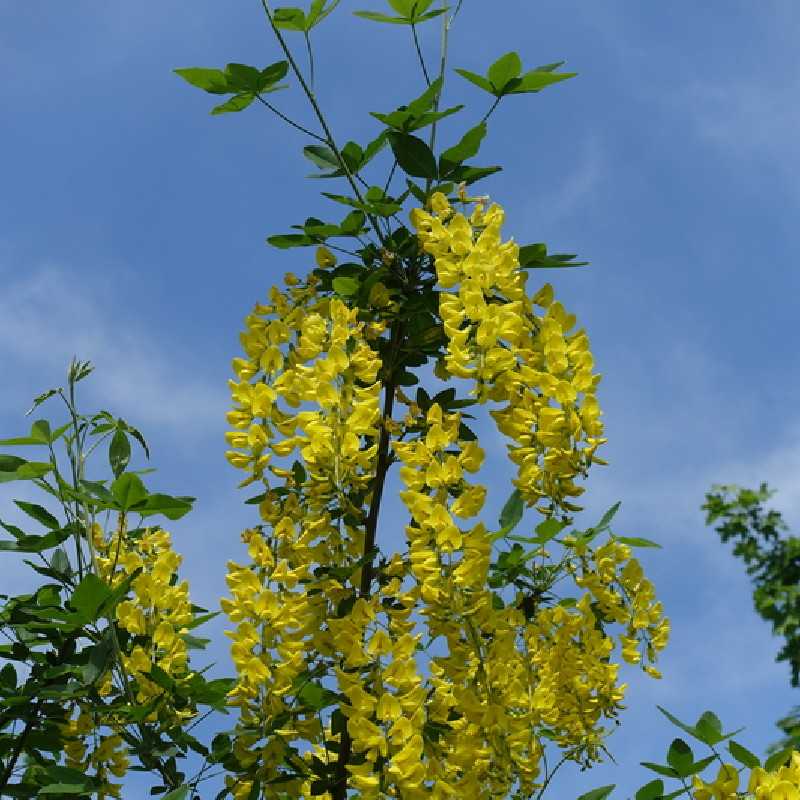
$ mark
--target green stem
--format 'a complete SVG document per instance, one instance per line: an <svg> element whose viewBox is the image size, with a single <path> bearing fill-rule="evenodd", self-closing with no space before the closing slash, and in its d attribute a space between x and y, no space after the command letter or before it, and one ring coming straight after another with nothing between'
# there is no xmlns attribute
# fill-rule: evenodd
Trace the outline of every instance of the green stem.
<svg viewBox="0 0 800 800"><path fill-rule="evenodd" d="M481 120L481 124L482 123L486 122L491 115L495 110L499 104L502 98L502 94L501 96L496 97L494 102L486 113Z"/></svg>
<svg viewBox="0 0 800 800"><path fill-rule="evenodd" d="M561 759L547 776L541 787L540 791L536 794L536 800L541 800L542 797L547 787L558 770L563 764L567 761L568 755L564 755Z"/></svg>
<svg viewBox="0 0 800 800"><path fill-rule="evenodd" d="M315 67L312 48L308 31L304 31L304 35L306 46L309 62L309 82L312 90L314 89L315 79Z"/></svg>
<svg viewBox="0 0 800 800"><path fill-rule="evenodd" d="M444 85L444 81L447 63L449 29L454 17L448 20L447 13L447 0L442 0L442 23L440 56L439 77L441 83L434 102L433 110L434 114L438 113L440 106ZM431 126L429 145L431 151L434 151L436 141L437 125L437 120L434 120ZM431 184L431 179L427 179L426 184L426 196L430 190Z"/></svg>
<svg viewBox="0 0 800 800"><path fill-rule="evenodd" d="M426 83L430 88L431 82L419 41L416 26L413 22L411 25L413 39L418 58L420 63Z"/></svg>
<svg viewBox="0 0 800 800"><path fill-rule="evenodd" d="M353 175L346 163L336 143L331 130L322 112L315 95L303 76L279 28L276 26L267 0L261 0L261 4L268 19L271 28L275 36L303 90L325 134L326 144L330 147L356 196L360 203L365 203L364 199ZM385 241L382 233L373 215L367 214L370 222L380 242Z"/></svg>
<svg viewBox="0 0 800 800"><path fill-rule="evenodd" d="M397 159L395 159L386 181L383 192L385 196L388 192L389 188L397 167L398 165Z"/></svg>
<svg viewBox="0 0 800 800"><path fill-rule="evenodd" d="M256 99L281 119L291 126L309 136L323 143L328 144L327 140L323 137L311 131L288 117L278 110L277 108L257 94Z"/></svg>

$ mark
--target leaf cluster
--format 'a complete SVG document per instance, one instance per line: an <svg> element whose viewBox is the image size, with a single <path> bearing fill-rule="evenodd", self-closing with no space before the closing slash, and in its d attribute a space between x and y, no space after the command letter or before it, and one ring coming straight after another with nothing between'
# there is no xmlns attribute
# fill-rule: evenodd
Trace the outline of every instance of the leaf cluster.
<svg viewBox="0 0 800 800"><path fill-rule="evenodd" d="M0 539L0 551L19 554L41 581L37 589L14 596L0 593L0 627L5 639L0 648L0 794L16 797L64 796L89 798L101 788L96 778L60 763L66 744L64 727L77 703L90 707L101 728L121 735L131 754L138 758L139 769L156 771L162 785L156 795L180 788L186 777L177 762L190 751L208 755L206 746L163 714L164 709L223 708L230 680L207 680L200 671L179 685L155 664L147 676L164 692L144 707L134 702L135 686L124 672L121 657L140 641L117 624L115 610L129 595L138 569L112 588L95 569L91 531L94 520L105 514L141 522L154 515L176 520L191 510L193 499L148 491L139 473L128 471L134 441L149 458L149 448L139 429L105 411L84 416L75 405L76 384L92 372L87 362L72 362L66 387L49 390L37 398L31 412L51 397L62 399L68 421L54 426L47 418L34 421L28 434L2 440L2 446L42 451L35 461L11 454L0 455L0 483L26 481L42 494L44 504L15 499L16 508L27 518L28 524L0 521L7 538ZM207 641L188 632L216 615L194 605L184 638L189 648L202 649ZM109 476L89 479L85 473L90 456L104 444ZM113 675L117 688L109 694L100 686ZM146 531L131 524L127 535L137 537Z"/></svg>

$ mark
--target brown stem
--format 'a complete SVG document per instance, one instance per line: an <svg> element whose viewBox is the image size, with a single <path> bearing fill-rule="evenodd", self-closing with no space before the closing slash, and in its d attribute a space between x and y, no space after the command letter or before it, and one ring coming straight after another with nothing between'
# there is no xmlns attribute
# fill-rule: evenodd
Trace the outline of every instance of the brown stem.
<svg viewBox="0 0 800 800"><path fill-rule="evenodd" d="M392 418L396 385L394 377L395 358L403 337L402 325L397 321L392 328L391 349L384 387L384 403L378 449L375 479L370 506L365 526L365 537L363 553L365 560L361 573L359 592L360 597L369 598L374 568L372 552L375 547L380 506L387 474L391 463L389 453L391 438L389 423ZM352 740L346 727L341 736L332 792L332 800L347 800L347 765L352 754Z"/></svg>
<svg viewBox="0 0 800 800"><path fill-rule="evenodd" d="M396 387L392 381L385 385L385 393L381 432L379 441L375 483L372 500L365 527L364 557L369 555L375 548L379 510L389 466L389 447L391 436L386 424L392 418L394 398ZM369 556L362 569L360 587L360 596L365 598L369 597L371 584L373 576L373 560Z"/></svg>

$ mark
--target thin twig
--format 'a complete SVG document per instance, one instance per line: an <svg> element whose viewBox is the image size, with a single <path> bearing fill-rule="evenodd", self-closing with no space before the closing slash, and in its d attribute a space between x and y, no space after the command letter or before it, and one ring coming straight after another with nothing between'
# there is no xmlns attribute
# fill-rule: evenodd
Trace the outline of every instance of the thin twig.
<svg viewBox="0 0 800 800"><path fill-rule="evenodd" d="M312 89L314 91L315 77L315 67L312 48L308 31L304 31L304 35L309 61L309 82Z"/></svg>
<svg viewBox="0 0 800 800"><path fill-rule="evenodd" d="M361 203L365 202L363 197L354 177L344 159L336 143L331 130L322 112L315 95L303 76L283 36L275 23L267 0L260 0L263 9L267 17L270 26L275 36L303 90L324 132L326 139L326 144L330 147L356 196ZM373 215L367 214L369 220L380 242L384 241L383 235Z"/></svg>
<svg viewBox="0 0 800 800"><path fill-rule="evenodd" d="M393 163L392 167L386 181L383 191L384 195L386 195L389 189L391 182L396 170L398 162L396 158Z"/></svg>
<svg viewBox="0 0 800 800"><path fill-rule="evenodd" d="M496 97L494 102L488 110L481 120L481 123L485 123L498 106L502 98L502 94L501 96Z"/></svg>
<svg viewBox="0 0 800 800"><path fill-rule="evenodd" d="M435 116L438 113L440 106L443 89L447 63L448 47L448 39L449 29L452 19L448 20L447 13L447 0L442 0L442 20L441 45L439 75L440 85L434 103L433 112ZM429 148L433 153L436 141L437 121L435 117L431 127L429 142ZM431 186L431 178L426 179L426 196L429 191Z"/></svg>
<svg viewBox="0 0 800 800"><path fill-rule="evenodd" d="M327 140L323 137L311 131L288 117L281 112L274 106L259 95L255 97L267 108L288 124L320 142L327 144Z"/></svg>
<svg viewBox="0 0 800 800"><path fill-rule="evenodd" d="M563 756L553 769L547 776L540 790L536 796L536 800L540 800L550 782L558 770L568 759L568 754Z"/></svg>
<svg viewBox="0 0 800 800"><path fill-rule="evenodd" d="M392 417L396 385L392 374L395 360L400 349L404 334L401 323L395 322L392 328L391 346L384 386L384 405L378 447L377 464L369 510L365 527L365 536L363 554L366 559L361 571L359 594L360 598L369 598L373 576L373 559L369 554L375 549L377 526L382 496L386 478L391 462L389 454L391 435L389 431L389 422ZM346 727L341 736L340 747L333 779L334 785L331 793L334 800L347 800L347 767L352 751L352 739Z"/></svg>
<svg viewBox="0 0 800 800"><path fill-rule="evenodd" d="M430 88L431 82L418 37L415 23L412 23L411 26L414 44L426 83Z"/></svg>

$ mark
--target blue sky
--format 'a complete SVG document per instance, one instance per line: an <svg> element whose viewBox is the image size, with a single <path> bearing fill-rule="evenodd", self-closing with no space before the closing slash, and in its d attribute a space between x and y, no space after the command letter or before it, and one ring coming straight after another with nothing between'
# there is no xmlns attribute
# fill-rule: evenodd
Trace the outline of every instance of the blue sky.
<svg viewBox="0 0 800 800"><path fill-rule="evenodd" d="M773 662L779 643L752 611L748 584L739 567L704 528L699 506L710 483L768 481L780 491L775 500L796 531L800 524L800 351L797 332L800 180L800 69L796 56L800 9L793 0L646 3L629 0L466 3L453 34L452 64L480 72L502 52L518 50L527 66L563 59L580 77L535 96L513 97L496 112L480 160L506 167L484 185L508 210L507 235L585 256L592 267L551 275L559 296L589 330L600 371L611 464L588 482L586 522L620 498L619 532L658 539L665 548L644 557L674 624L659 684L630 674L629 708L610 744L619 764L565 776L556 793L565 798L610 781L628 791L649 779L637 761L659 759L674 733L655 711L656 702L689 719L712 707L730 727L748 726L740 740L758 752L775 738L774 720L799 699L788 687L788 669ZM228 373L243 315L286 270L305 270L309 253L275 251L263 240L312 214L340 214L318 197L300 148L310 142L258 108L226 118L209 118L210 97L183 84L170 70L238 61L264 66L280 57L261 20L258 2L57 3L0 3L0 105L4 119L0 128L0 322L0 430L4 436L22 432L30 397L59 381L73 353L98 365L84 402L112 409L145 430L153 447L159 489L199 496L195 513L172 527L197 599L211 606L224 590L224 562L250 518L223 455ZM379 7L378 0L344 1L316 36L318 91L338 138L368 141L379 129L367 110L388 111L419 93L420 77L404 32L352 18L350 10ZM453 75L448 97L469 103L462 125L483 113L485 101L479 92ZM282 109L311 122L295 88L274 97ZM423 44L432 58L438 34L435 24L424 31ZM0 516L12 517L9 485L0 496ZM10 569L3 578L21 588L24 577Z"/></svg>

